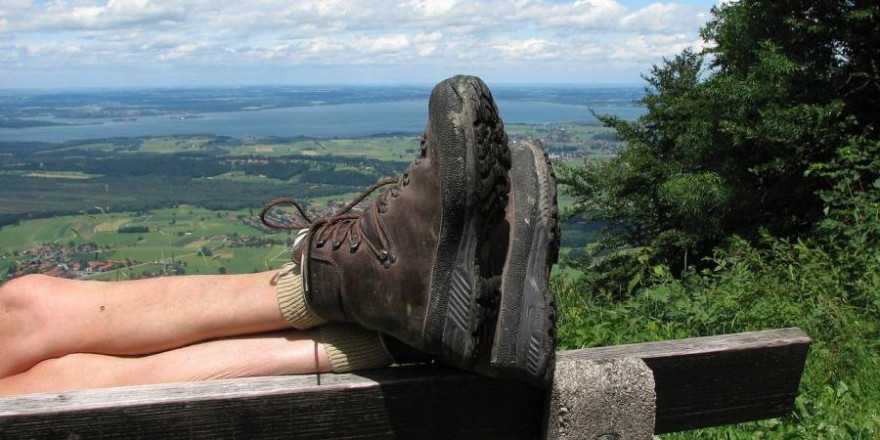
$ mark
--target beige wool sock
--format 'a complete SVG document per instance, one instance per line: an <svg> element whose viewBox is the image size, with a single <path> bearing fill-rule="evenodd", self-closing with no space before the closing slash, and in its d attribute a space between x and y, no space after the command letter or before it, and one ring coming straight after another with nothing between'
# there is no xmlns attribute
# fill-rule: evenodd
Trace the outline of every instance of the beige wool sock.
<svg viewBox="0 0 880 440"><path fill-rule="evenodd" d="M292 327L302 330L307 329L328 322L314 313L307 306L304 294L303 281L299 265L293 262L284 265L281 269L276 281L276 290L279 307L282 314L285 317Z"/></svg>
<svg viewBox="0 0 880 440"><path fill-rule="evenodd" d="M387 367L393 363L393 359L384 347L381 341L381 335L377 332L368 330L353 324L330 323L319 327L324 348L334 373L341 373Z"/></svg>

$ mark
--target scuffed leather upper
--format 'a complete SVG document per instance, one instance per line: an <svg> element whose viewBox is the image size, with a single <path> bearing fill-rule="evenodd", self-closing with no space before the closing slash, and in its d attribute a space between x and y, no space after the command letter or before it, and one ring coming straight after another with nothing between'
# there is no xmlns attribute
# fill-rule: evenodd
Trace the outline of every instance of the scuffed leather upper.
<svg viewBox="0 0 880 440"><path fill-rule="evenodd" d="M387 333L419 349L427 349L421 332L428 306L431 278L442 214L441 181L434 135L429 124L422 139L422 156L410 165L396 185L389 188L357 218L338 221L351 223L342 225L324 224L309 236L305 267L307 275L307 300L311 309L322 318L338 321L349 321ZM364 240L369 240L380 252L376 253ZM335 227L334 234L322 232ZM330 235L337 235L336 244Z"/></svg>

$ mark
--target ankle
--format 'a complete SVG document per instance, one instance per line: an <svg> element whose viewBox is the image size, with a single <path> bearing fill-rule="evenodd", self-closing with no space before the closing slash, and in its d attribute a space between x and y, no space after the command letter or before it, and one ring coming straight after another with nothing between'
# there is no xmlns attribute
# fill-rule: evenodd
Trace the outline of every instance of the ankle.
<svg viewBox="0 0 880 440"><path fill-rule="evenodd" d="M278 273L276 280L276 289L279 307L282 315L292 327L302 330L311 328L326 322L326 320L315 314L309 307L306 301L302 275L298 263L286 263Z"/></svg>
<svg viewBox="0 0 880 440"><path fill-rule="evenodd" d="M386 349L378 332L365 329L353 324L331 323L319 327L321 341L325 352L334 373L342 373L388 367L395 361Z"/></svg>

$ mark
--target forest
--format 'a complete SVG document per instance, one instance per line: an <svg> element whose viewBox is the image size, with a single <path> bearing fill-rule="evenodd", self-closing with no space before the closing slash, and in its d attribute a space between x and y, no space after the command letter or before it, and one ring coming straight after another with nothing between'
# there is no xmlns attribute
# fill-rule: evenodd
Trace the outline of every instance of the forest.
<svg viewBox="0 0 880 440"><path fill-rule="evenodd" d="M794 326L802 328L814 339L793 415L780 419L670 435L663 438L788 439L875 439L880 437L880 383L876 375L880 365L880 134L877 127L880 97L880 4L874 1L742 0L717 6L700 32L707 48L699 52L688 50L653 67L645 76L647 114L634 122L606 116L602 119L626 145L614 159L558 167L557 172L566 192L578 200L572 212L605 224L598 241L564 264L579 269L582 275L557 274L552 282L560 304L560 344L566 348L658 340Z"/></svg>
<svg viewBox="0 0 880 440"><path fill-rule="evenodd" d="M373 183L381 175L394 175L405 168L406 162L362 157L312 156L297 153L271 156L260 154L230 154L230 149L241 148L241 143L231 138L192 136L171 139L139 138L104 139L59 143L0 142L0 187L4 188L3 206L0 210L0 226L29 218L43 218L95 210L99 207L115 211L151 209L180 204L189 204L215 209L231 210L255 207L255 202L284 196L307 199L351 192ZM168 150L152 151L156 144Z"/></svg>

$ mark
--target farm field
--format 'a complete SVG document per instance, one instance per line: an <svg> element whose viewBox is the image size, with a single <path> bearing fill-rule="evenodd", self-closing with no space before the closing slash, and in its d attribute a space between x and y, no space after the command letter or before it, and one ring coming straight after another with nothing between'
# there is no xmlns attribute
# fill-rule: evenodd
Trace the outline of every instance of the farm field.
<svg viewBox="0 0 880 440"><path fill-rule="evenodd" d="M374 137L347 139L308 139L285 141L280 141L276 143L257 142L252 144L247 144L229 152L234 156L258 155L272 157L283 156L297 154L310 157L325 157L330 156L354 158L365 158L387 161L408 161L419 150L419 135L401 135L399 136Z"/></svg>
<svg viewBox="0 0 880 440"><path fill-rule="evenodd" d="M285 231L276 232L256 227L258 209L230 210L213 210L187 205L177 207L131 212L84 214L25 220L18 224L0 227L0 282L24 273L36 272L94 280L119 280L162 275L237 273L248 273L278 268L288 261L292 235ZM572 246L581 246L581 241L589 239L591 227L585 228L574 219L568 222L563 239L562 257L568 256ZM333 210L356 194L342 194L313 199L307 208L314 210ZM108 266L91 271L84 269L91 262ZM40 270L26 271L26 267L37 263ZM79 271L72 267L74 263L79 264ZM557 271L566 269L557 266Z"/></svg>
<svg viewBox="0 0 880 440"><path fill-rule="evenodd" d="M245 209L275 197L320 198L359 191L382 176L399 174L419 151L419 136L414 134L348 138L311 139L307 138L234 138L202 135L104 139L71 142L62 144L0 142L0 214L0 225L28 218L98 211L96 207L111 211L154 209L183 204L223 210ZM572 163L612 156L619 146L607 128L587 124L560 123L556 124L510 124L507 129L513 143L525 137L540 138L554 162Z"/></svg>
<svg viewBox="0 0 880 440"><path fill-rule="evenodd" d="M0 280L18 274L37 272L94 279L112 279L187 273L240 273L276 267L286 261L285 234L273 234L252 225L261 204L278 197L293 197L321 215L329 215L379 178L400 173L419 150L418 134L342 139L275 138L243 139L203 135L108 139L57 144L30 144L0 143L0 188L0 254ZM506 127L513 143L527 137L541 138L553 161L573 163L611 155L616 147L607 128L592 125L572 124L511 124ZM563 240L563 256L591 239L593 227L572 219ZM570 209L574 199L560 195L560 208L563 214Z"/></svg>
<svg viewBox="0 0 880 440"><path fill-rule="evenodd" d="M96 140L92 142L80 142L75 145L51 149L37 154L52 154L77 150L98 152L170 154L208 152L219 152L233 157L242 156L280 157L294 155L313 157L331 157L372 159L383 161L409 161L419 148L420 134L400 134L352 138L288 138L240 139L210 136L169 136L115 140ZM564 147L579 151L589 156L599 156L607 153L604 147L612 145L612 130L603 126L581 123L529 124L515 123L505 125L506 130L512 139L527 137L541 139L548 150Z"/></svg>
<svg viewBox="0 0 880 440"><path fill-rule="evenodd" d="M125 262L124 267L101 273L80 273L80 278L103 280L135 278L145 274L156 275L169 266L176 265L188 274L246 273L276 268L288 261L289 232L269 232L246 224L245 220L256 218L252 210L232 211L216 211L184 205L178 207L138 212L102 213L28 220L0 228L0 280L6 278L19 266L26 263L33 256L26 251L42 246L50 245L56 264L68 264L79 259L107 262ZM87 244L96 247L94 254L80 255L70 250ZM119 232L139 227L138 232Z"/></svg>

